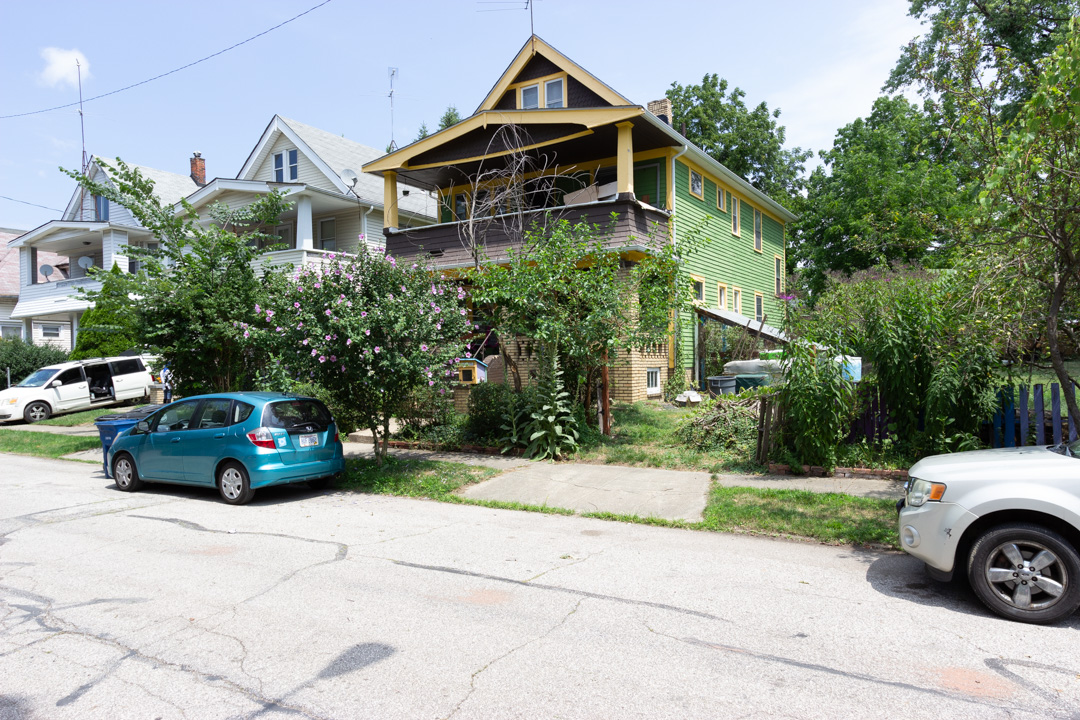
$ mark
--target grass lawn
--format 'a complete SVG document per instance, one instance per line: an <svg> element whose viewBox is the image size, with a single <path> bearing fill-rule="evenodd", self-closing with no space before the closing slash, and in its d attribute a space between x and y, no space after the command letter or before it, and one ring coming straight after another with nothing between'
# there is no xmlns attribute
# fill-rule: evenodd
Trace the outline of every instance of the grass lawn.
<svg viewBox="0 0 1080 720"><path fill-rule="evenodd" d="M583 449L573 458L578 462L706 471L714 473L733 472L758 474L763 470L749 461L754 449L703 452L687 448L679 443L674 434L678 422L693 412L680 408L669 408L653 402L639 402L634 404L613 404L613 437L596 436L591 442L583 443Z"/></svg>
<svg viewBox="0 0 1080 720"><path fill-rule="evenodd" d="M135 408L118 405L113 405L108 407L98 407L81 412L59 415L37 423L43 425L70 427L81 425L88 425L93 424L94 420L98 417L109 414L118 414L127 412Z"/></svg>
<svg viewBox="0 0 1080 720"><path fill-rule="evenodd" d="M47 433L5 429L0 429L0 452L56 458L72 453L102 447L98 437L77 437Z"/></svg>
<svg viewBox="0 0 1080 720"><path fill-rule="evenodd" d="M860 544L898 548L896 537L895 505L893 501L791 490L713 487L700 523L597 512L579 514L584 517L705 531L742 533L811 539L830 544ZM499 472L493 469L448 462L407 460L389 457L381 469L371 459L348 460L345 475L337 484L339 489L366 493L428 498L439 501L568 515L578 514L571 510L515 503L476 500L458 495L456 491L464 486L485 480Z"/></svg>

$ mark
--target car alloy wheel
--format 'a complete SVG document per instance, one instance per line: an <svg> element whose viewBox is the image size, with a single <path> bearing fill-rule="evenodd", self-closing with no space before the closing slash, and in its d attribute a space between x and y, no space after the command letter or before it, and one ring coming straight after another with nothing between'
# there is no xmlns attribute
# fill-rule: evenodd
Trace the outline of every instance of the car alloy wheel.
<svg viewBox="0 0 1080 720"><path fill-rule="evenodd" d="M218 475L218 486L223 499L230 504L240 505L249 502L255 493L251 488L247 472L239 463L229 462L220 469Z"/></svg>
<svg viewBox="0 0 1080 720"><path fill-rule="evenodd" d="M43 402L34 402L27 406L24 412L24 419L30 423L36 423L48 419L51 413L48 405Z"/></svg>
<svg viewBox="0 0 1080 720"><path fill-rule="evenodd" d="M972 549L969 578L976 593L990 609L1002 616L1026 622L1041 623L1052 622L1072 614L1080 605L1080 555L1061 535L1038 525L1018 524L997 527L981 537Z"/></svg>
<svg viewBox="0 0 1080 720"><path fill-rule="evenodd" d="M128 455L124 454L116 458L113 465L113 478L118 489L122 491L131 492L140 488L142 483L139 479L138 474L133 461Z"/></svg>

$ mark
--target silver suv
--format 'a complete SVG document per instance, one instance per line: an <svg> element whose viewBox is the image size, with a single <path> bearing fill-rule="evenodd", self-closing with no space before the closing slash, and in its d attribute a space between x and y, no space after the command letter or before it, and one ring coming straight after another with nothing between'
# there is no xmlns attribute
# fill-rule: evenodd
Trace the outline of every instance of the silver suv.
<svg viewBox="0 0 1080 720"><path fill-rule="evenodd" d="M974 592L989 609L1005 618L1031 623L1051 623L1072 615L1080 604L1080 439L1069 444L976 451L924 458L910 469L906 498L898 503L901 545L906 552L924 561L932 577L948 581L956 571L965 572Z"/></svg>

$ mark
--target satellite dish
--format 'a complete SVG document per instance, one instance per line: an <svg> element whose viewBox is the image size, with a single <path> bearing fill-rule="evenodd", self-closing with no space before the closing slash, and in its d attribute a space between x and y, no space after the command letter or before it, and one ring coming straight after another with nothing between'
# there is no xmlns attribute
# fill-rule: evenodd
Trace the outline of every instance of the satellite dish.
<svg viewBox="0 0 1080 720"><path fill-rule="evenodd" d="M341 172L341 177L350 188L355 188L359 178L356 172L347 168Z"/></svg>
<svg viewBox="0 0 1080 720"><path fill-rule="evenodd" d="M93 258L89 256L83 256L77 259L77 264L85 270L93 266L94 262Z"/></svg>
<svg viewBox="0 0 1080 720"><path fill-rule="evenodd" d="M47 280L55 272L55 268L52 265L45 264L40 267L40 272Z"/></svg>

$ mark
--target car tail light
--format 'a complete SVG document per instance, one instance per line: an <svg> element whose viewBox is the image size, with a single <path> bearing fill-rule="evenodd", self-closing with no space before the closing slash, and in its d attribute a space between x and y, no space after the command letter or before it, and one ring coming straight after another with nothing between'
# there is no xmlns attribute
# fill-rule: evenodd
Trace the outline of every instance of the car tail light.
<svg viewBox="0 0 1080 720"><path fill-rule="evenodd" d="M273 449L276 447L274 438L269 429L264 427L260 427L251 432L247 433L247 437L251 443L258 447Z"/></svg>
<svg viewBox="0 0 1080 720"><path fill-rule="evenodd" d="M335 432L334 440L333 441L335 444L340 443L340 434L337 432Z"/></svg>

